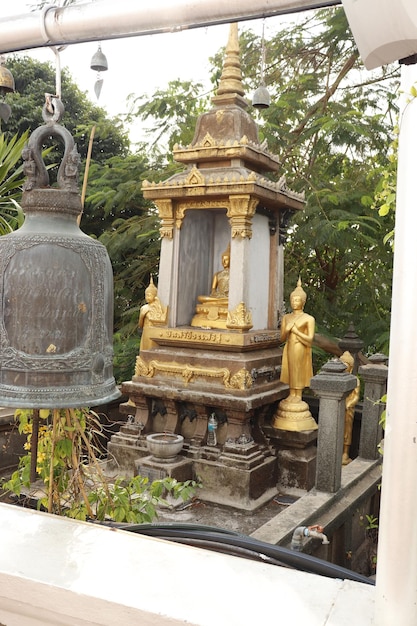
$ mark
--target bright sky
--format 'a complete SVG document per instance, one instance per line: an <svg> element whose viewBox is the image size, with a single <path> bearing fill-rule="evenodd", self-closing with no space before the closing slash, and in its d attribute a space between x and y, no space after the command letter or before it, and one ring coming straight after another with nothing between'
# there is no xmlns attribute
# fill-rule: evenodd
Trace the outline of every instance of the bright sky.
<svg viewBox="0 0 417 626"><path fill-rule="evenodd" d="M150 95L158 88L165 88L170 80L178 79L207 83L208 89L209 57L214 55L220 47L227 43L229 25L220 25L207 28L201 28L169 34L153 35L102 42L102 50L107 59L109 70L100 74L104 81L98 104L107 110L110 116L126 113L128 109L127 96L132 93L139 95L145 94ZM90 69L90 61L98 46L96 42L70 45L60 53L61 67L67 67L81 90L86 91L93 102L97 102L94 90L97 73ZM30 11L37 0L13 0L9 2L2 0L0 8L0 19L12 15L19 15ZM17 54L30 54L40 60L55 63L55 56L50 47ZM276 31L285 17L270 18L265 21L265 37ZM130 130L131 142L144 138L143 130L137 122ZM255 29L260 34L262 30L262 20L252 22L245 22L243 27ZM65 92L61 97L65 105ZM55 86L51 85L52 92Z"/></svg>

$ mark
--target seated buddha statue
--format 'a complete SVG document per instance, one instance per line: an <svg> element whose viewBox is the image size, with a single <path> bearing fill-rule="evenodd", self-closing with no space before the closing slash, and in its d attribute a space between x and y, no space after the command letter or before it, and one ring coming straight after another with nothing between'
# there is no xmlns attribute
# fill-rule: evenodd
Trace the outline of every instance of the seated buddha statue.
<svg viewBox="0 0 417 626"><path fill-rule="evenodd" d="M206 328L214 328L225 329L226 325L228 309L229 281L230 255L230 244L222 255L222 263L223 269L213 275L212 284L210 295L200 295L197 299L196 313L192 319L191 326Z"/></svg>

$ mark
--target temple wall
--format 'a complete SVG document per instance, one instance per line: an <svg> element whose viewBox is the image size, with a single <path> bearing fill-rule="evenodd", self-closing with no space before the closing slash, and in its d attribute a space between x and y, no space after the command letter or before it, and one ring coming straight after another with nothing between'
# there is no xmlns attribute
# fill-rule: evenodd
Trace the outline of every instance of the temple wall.
<svg viewBox="0 0 417 626"><path fill-rule="evenodd" d="M268 222L268 218L262 215L256 214L253 219L252 226L252 235L250 247L249 272L249 288L247 307L251 310L253 322L253 330L264 329L268 328L268 304L270 273L270 238Z"/></svg>

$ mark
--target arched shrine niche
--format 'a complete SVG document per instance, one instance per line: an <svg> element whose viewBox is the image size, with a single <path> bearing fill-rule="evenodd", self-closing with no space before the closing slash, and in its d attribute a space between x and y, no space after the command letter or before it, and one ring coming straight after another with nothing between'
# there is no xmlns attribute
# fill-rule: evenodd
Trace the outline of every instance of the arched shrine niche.
<svg viewBox="0 0 417 626"><path fill-rule="evenodd" d="M178 239L178 300L176 326L188 326L195 312L195 308L198 296L210 293L213 274L222 269L221 260L222 254L230 243L230 228L225 209L190 209L186 211L181 225L181 229L176 231Z"/></svg>

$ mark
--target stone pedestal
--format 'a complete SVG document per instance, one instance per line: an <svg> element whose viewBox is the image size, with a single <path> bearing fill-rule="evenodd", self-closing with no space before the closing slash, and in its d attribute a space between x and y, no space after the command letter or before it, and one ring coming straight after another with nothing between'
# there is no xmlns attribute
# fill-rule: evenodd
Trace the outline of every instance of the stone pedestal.
<svg viewBox="0 0 417 626"><path fill-rule="evenodd" d="M316 445L317 441L317 430L312 429L307 431L297 432L282 430L270 427L264 427L265 432L270 442L276 451L277 463L277 477L278 485L284 488L295 488L310 491L314 486L315 482L317 449Z"/></svg>
<svg viewBox="0 0 417 626"><path fill-rule="evenodd" d="M342 458L343 450L345 406L345 400L347 396L357 385L357 378L346 371L346 365L338 359L333 359L324 365L321 371L311 379L310 388L320 397L319 414L319 421L316 479L315 486L317 490L333 493L337 492L341 485Z"/></svg>
<svg viewBox="0 0 417 626"><path fill-rule="evenodd" d="M278 343L278 331L264 331L239 333L187 328L174 329L159 328L149 330L156 347L141 352L132 381L123 382L123 392L129 396L129 402L124 405L124 410L135 416L133 424L126 425L108 444L109 453L115 457L114 465L127 466L137 472L136 457L141 466L143 457L148 455L142 428L150 432L178 433L184 437L182 456L193 462L193 474L204 484L199 494L201 499L242 509L252 510L272 498L276 492L276 460L259 425L260 418L273 409L287 392L287 387L279 381L281 353ZM208 419L213 412L217 420L217 447L206 446Z"/></svg>
<svg viewBox="0 0 417 626"><path fill-rule="evenodd" d="M223 449L204 447L201 451L200 457L194 461L194 470L198 479L203 484L198 496L203 500L244 510L255 510L272 499L277 492L276 485L276 460L268 451L253 443L240 445L225 445Z"/></svg>
<svg viewBox="0 0 417 626"><path fill-rule="evenodd" d="M181 482L193 479L193 465L191 461L181 456L170 462L159 462L151 455L135 460L135 474L148 478L150 482L168 477L173 478Z"/></svg>
<svg viewBox="0 0 417 626"><path fill-rule="evenodd" d="M359 450L359 457L371 460L379 458L380 454L378 447L382 439L383 435L382 427L380 423L381 412L385 409L385 404L381 402L381 399L386 393L388 373L387 361L387 357L381 354L377 354L370 357L370 363L359 368L359 373L363 378L365 384Z"/></svg>
<svg viewBox="0 0 417 626"><path fill-rule="evenodd" d="M145 438L142 434L141 424L133 423L127 423L121 427L119 432L113 435L107 446L108 451L107 470L109 472L119 471L125 475L132 476L136 474L136 468L135 464L137 460L149 454Z"/></svg>

